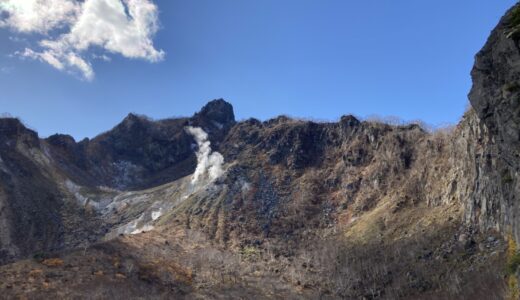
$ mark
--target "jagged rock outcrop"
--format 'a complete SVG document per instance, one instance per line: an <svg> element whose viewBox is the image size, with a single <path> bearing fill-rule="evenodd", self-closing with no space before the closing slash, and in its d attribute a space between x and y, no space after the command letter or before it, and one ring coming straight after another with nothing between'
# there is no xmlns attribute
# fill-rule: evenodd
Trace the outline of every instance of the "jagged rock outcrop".
<svg viewBox="0 0 520 300"><path fill-rule="evenodd" d="M63 232L61 220L58 216L60 209L60 198L56 183L45 176L46 170L32 160L29 154L40 146L40 142L35 132L26 128L16 119L0 119L0 252L0 264L17 257L27 255L42 249L58 249L61 242Z"/></svg>
<svg viewBox="0 0 520 300"><path fill-rule="evenodd" d="M91 140L87 139L77 143L71 137L62 135L55 135L45 139L50 149L50 154L64 172L77 183L93 187L98 186L105 186L121 190L131 189L136 190L148 188L174 181L190 174L195 170L196 160L192 146L195 142L190 134L185 131L185 127L189 125L203 127L210 135L210 140L216 147L235 122L233 110L230 104L220 99L209 102L201 111L190 118L169 119L157 121L153 121L144 116L130 114L117 126Z"/></svg>
<svg viewBox="0 0 520 300"><path fill-rule="evenodd" d="M515 33L518 29L518 17L520 13L520 7L518 4L506 13L492 33L483 49L476 56L475 65L472 71L473 85L469 97L472 106L478 116L478 121L469 124L476 134L475 157L468 157L476 162L475 188L466 206L466 213L468 222L477 222L482 228L496 228L505 233L513 233L517 241L520 241L520 141L520 49L518 37Z"/></svg>

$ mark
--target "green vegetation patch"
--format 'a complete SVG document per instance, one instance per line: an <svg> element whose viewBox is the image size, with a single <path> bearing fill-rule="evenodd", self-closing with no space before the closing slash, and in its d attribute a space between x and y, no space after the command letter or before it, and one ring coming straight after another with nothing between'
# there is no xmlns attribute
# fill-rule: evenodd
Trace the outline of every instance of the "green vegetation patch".
<svg viewBox="0 0 520 300"><path fill-rule="evenodd" d="M512 10L510 19L509 21L510 27L515 27L519 25L520 25L520 5L518 5Z"/></svg>
<svg viewBox="0 0 520 300"><path fill-rule="evenodd" d="M241 249L240 253L243 257L247 259L249 258L253 258L259 255L260 253L260 252L256 247L252 246L245 246L245 247Z"/></svg>
<svg viewBox="0 0 520 300"><path fill-rule="evenodd" d="M517 5L512 11L509 19L508 26L510 29L506 34L507 38L511 38L515 40L516 40L520 39L520 5Z"/></svg>
<svg viewBox="0 0 520 300"><path fill-rule="evenodd" d="M520 265L520 253L515 253L514 255L508 258L508 262L506 267L506 271L508 275L514 275L518 269L518 268Z"/></svg>
<svg viewBox="0 0 520 300"><path fill-rule="evenodd" d="M520 85L516 82L512 82L514 83L509 83L504 86L505 91L512 93L516 92L520 90Z"/></svg>
<svg viewBox="0 0 520 300"><path fill-rule="evenodd" d="M503 184L509 184L513 182L514 180L509 171L504 171L502 174L502 175L501 179Z"/></svg>

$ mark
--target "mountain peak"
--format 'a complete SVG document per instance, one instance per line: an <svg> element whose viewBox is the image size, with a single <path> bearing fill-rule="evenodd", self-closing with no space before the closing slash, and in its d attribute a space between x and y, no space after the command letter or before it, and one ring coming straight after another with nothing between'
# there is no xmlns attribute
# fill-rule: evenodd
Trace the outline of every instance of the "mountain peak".
<svg viewBox="0 0 520 300"><path fill-rule="evenodd" d="M343 125L349 127L353 127L357 126L361 123L355 116L351 115L345 115L341 117L340 122Z"/></svg>
<svg viewBox="0 0 520 300"><path fill-rule="evenodd" d="M141 115L133 113L129 113L123 120L122 122L125 123L131 123L143 120L147 120L149 118L144 115Z"/></svg>
<svg viewBox="0 0 520 300"><path fill-rule="evenodd" d="M26 137L26 140L31 141L31 144L38 145L38 137L37 133L32 130L28 129L18 118L0 118L0 139L18 139L22 137Z"/></svg>
<svg viewBox="0 0 520 300"><path fill-rule="evenodd" d="M200 112L194 116L203 118L217 122L223 125L230 125L235 123L235 117L233 107L230 103L222 99L217 99L209 102L202 108Z"/></svg>

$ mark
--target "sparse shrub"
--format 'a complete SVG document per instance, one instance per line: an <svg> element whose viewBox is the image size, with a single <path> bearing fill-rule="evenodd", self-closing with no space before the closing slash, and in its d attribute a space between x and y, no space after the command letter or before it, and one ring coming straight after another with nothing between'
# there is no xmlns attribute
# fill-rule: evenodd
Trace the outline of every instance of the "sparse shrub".
<svg viewBox="0 0 520 300"><path fill-rule="evenodd" d="M36 261L41 263L42 262L47 258L48 258L48 254L44 252L38 252L33 254L33 259L36 260Z"/></svg>
<svg viewBox="0 0 520 300"><path fill-rule="evenodd" d="M511 82L513 83L508 83L504 86L504 90L508 92L512 93L516 92L520 90L520 85L516 82Z"/></svg>
<svg viewBox="0 0 520 300"><path fill-rule="evenodd" d="M150 283L157 283L162 281L157 273L157 271L158 267L153 264L143 264L139 266L138 275L139 280L141 280Z"/></svg>
<svg viewBox="0 0 520 300"><path fill-rule="evenodd" d="M42 275L43 274L43 270L41 269L34 269L30 271L28 275L30 276L28 277L38 277Z"/></svg>
<svg viewBox="0 0 520 300"><path fill-rule="evenodd" d="M291 267L285 269L285 275L293 284L318 290L322 295L330 295L332 299L375 299L379 298L390 299L504 299L505 283L502 272L503 264L483 264L475 263L474 257L464 256L465 249L452 248L448 246L452 242L449 238L451 230L446 227L446 231L403 239L389 243L373 243L353 244L334 239L322 239L308 247L290 260ZM449 261L458 263L455 270Z"/></svg>
<svg viewBox="0 0 520 300"><path fill-rule="evenodd" d="M59 267L63 266L64 262L62 259L58 258L50 258L42 261L41 264L42 264L48 267Z"/></svg>
<svg viewBox="0 0 520 300"><path fill-rule="evenodd" d="M370 123L380 124L384 124L394 126L403 126L407 124L404 120L397 116L388 116L370 115L364 120Z"/></svg>
<svg viewBox="0 0 520 300"><path fill-rule="evenodd" d="M511 15L509 22L510 27L515 27L519 25L520 25L520 6L517 6L512 10Z"/></svg>
<svg viewBox="0 0 520 300"><path fill-rule="evenodd" d="M506 33L507 38L511 38L515 40L517 40L520 36L520 6L516 6L511 12L508 24L510 29L510 31Z"/></svg>
<svg viewBox="0 0 520 300"><path fill-rule="evenodd" d="M248 259L255 258L259 253L258 249L252 246L246 246L241 249L240 253L243 258Z"/></svg>
<svg viewBox="0 0 520 300"><path fill-rule="evenodd" d="M503 184L509 184L513 182L514 180L509 171L507 171L507 170L503 172L501 178Z"/></svg>
<svg viewBox="0 0 520 300"><path fill-rule="evenodd" d="M517 250L517 245L511 234L508 237L507 261L506 270L508 277L509 299L520 299L520 291L518 281L518 279L516 275L518 268L520 264L520 254Z"/></svg>

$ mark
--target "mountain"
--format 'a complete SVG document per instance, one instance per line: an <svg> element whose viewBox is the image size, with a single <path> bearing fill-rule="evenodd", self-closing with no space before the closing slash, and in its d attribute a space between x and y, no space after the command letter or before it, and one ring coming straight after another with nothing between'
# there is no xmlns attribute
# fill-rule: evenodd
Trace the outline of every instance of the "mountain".
<svg viewBox="0 0 520 300"><path fill-rule="evenodd" d="M314 122L281 116L264 122L254 119L236 122L232 105L220 99L212 101L191 117L155 121L132 113L112 129L90 140L75 141L71 136L55 135L43 140L16 119L0 119L0 288L4 297L50 298L268 299L515 299L520 296L517 244L520 240L520 170L520 5L515 5L501 20L477 58L472 74L474 84L469 96L471 107L456 127L430 132L416 124L392 125L345 115L337 122Z"/></svg>

